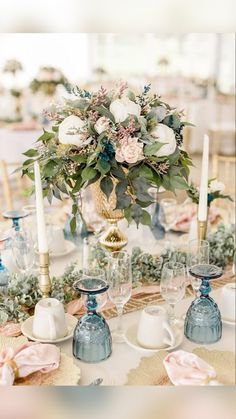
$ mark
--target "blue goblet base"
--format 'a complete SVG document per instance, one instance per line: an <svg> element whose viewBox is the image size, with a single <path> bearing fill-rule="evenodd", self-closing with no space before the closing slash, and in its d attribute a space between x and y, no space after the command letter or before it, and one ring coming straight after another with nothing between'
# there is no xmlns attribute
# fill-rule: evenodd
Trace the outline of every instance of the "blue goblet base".
<svg viewBox="0 0 236 419"><path fill-rule="evenodd" d="M108 325L105 319L99 314L95 312L89 312L82 316L78 322L74 332L73 343L73 354L75 358L88 363L95 363L100 362L106 359L111 355L112 349L112 342L110 330Z"/></svg>
<svg viewBox="0 0 236 419"><path fill-rule="evenodd" d="M202 296L195 299L192 303L187 312L185 320L184 331L185 336L191 341L196 343L203 344L209 344L214 343L220 340L222 335L222 324L220 312L218 306L212 298L208 296Z"/></svg>

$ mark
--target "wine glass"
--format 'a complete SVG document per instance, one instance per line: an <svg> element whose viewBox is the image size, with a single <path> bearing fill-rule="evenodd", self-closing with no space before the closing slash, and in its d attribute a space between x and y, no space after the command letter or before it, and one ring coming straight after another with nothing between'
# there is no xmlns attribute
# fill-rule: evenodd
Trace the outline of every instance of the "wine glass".
<svg viewBox="0 0 236 419"><path fill-rule="evenodd" d="M14 260L16 264L16 265L22 273L27 274L29 273L33 266L35 261L35 253L34 244L30 232L26 230L24 230L13 236L12 241L12 249Z"/></svg>
<svg viewBox="0 0 236 419"><path fill-rule="evenodd" d="M177 216L177 203L176 199L168 198L166 199L161 199L160 201L159 216L159 220L161 224L164 227L165 231L167 237L170 230L175 224Z"/></svg>
<svg viewBox="0 0 236 419"><path fill-rule="evenodd" d="M97 312L98 306L101 305L101 299L99 304L98 297L105 294L108 288L108 285L105 279L105 271L98 269L84 269L80 279L74 283L75 290L85 297L84 301L87 311L79 320L74 332L73 343L73 354L76 358L86 362L99 362L107 358L111 355L112 347L111 333L108 325L103 316Z"/></svg>
<svg viewBox="0 0 236 419"><path fill-rule="evenodd" d="M161 294L165 301L169 304L170 308L170 321L173 325L175 322L175 307L176 303L183 299L185 292L186 281L185 274L185 268L184 264L177 262L166 262L163 267L161 276L160 289Z"/></svg>
<svg viewBox="0 0 236 419"><path fill-rule="evenodd" d="M117 310L118 318L118 322L116 330L114 333L114 340L117 342L123 342L123 338L124 332L122 326L122 322L123 306L127 303L131 296L132 286L131 256L127 252L123 251L116 251L108 255L107 276L109 287L108 291L108 295L110 299L115 305Z"/></svg>
<svg viewBox="0 0 236 419"><path fill-rule="evenodd" d="M209 242L205 240L201 240L195 239L197 240L190 240L188 244L188 249L186 263L187 271L188 275L191 279L191 284L196 297L197 297L201 283L201 279L199 277L191 276L189 275L189 271L191 267L202 264L207 265L209 264Z"/></svg>

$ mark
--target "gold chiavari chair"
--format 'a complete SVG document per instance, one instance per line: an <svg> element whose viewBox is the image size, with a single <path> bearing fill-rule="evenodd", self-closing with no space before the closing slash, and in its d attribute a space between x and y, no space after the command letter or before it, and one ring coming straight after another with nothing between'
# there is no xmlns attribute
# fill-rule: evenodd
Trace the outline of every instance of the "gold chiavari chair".
<svg viewBox="0 0 236 419"><path fill-rule="evenodd" d="M0 213L4 210L10 210L14 209L14 204L19 202L20 204L25 205L29 203L28 198L25 193L26 188L30 186L30 181L26 177L22 177L20 172L14 172L16 168L20 167L21 164L17 162L7 163L0 159Z"/></svg>
<svg viewBox="0 0 236 419"><path fill-rule="evenodd" d="M235 175L236 157L234 156L226 156L218 154L214 154L212 158L212 176L224 182L226 187L225 189L225 193L231 195L233 199L235 196Z"/></svg>

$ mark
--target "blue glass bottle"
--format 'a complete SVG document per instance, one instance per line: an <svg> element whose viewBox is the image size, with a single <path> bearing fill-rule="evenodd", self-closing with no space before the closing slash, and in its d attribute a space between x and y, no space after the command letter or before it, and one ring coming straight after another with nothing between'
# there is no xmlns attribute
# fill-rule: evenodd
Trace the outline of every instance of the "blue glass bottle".
<svg viewBox="0 0 236 419"><path fill-rule="evenodd" d="M200 265L196 265L190 268L189 272L193 276L201 279L202 283L200 287L200 291L201 295L192 302L187 312L185 320L184 331L185 336L191 341L201 344L208 344L217 342L222 337L222 326L221 315L218 307L214 300L209 295L211 288L208 282L212 279L219 278L222 274L222 269L213 265L204 264Z"/></svg>
<svg viewBox="0 0 236 419"><path fill-rule="evenodd" d="M73 344L73 354L75 358L90 363L96 363L106 359L111 355L112 349L112 341L109 327L106 321L102 315L96 312L97 304L96 295L106 292L108 288L108 285L106 281L95 277L95 275L91 275L90 277L82 278L74 284L74 287L79 293L87 295L86 305L87 313L80 318L74 331Z"/></svg>

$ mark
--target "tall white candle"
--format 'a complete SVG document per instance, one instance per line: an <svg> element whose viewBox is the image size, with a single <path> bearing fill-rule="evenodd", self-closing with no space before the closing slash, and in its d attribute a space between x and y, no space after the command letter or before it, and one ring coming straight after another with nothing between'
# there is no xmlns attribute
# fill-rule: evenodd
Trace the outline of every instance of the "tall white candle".
<svg viewBox="0 0 236 419"><path fill-rule="evenodd" d="M34 163L35 185L36 207L37 224L38 244L38 249L39 253L47 253L48 251L48 247L46 229L44 210L43 197L42 186L39 166L38 162Z"/></svg>
<svg viewBox="0 0 236 419"><path fill-rule="evenodd" d="M199 197L198 216L198 220L201 221L206 221L207 219L207 211L208 189L208 179L209 157L209 139L208 135L204 135L203 149L202 162L201 175L201 179Z"/></svg>

